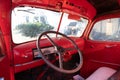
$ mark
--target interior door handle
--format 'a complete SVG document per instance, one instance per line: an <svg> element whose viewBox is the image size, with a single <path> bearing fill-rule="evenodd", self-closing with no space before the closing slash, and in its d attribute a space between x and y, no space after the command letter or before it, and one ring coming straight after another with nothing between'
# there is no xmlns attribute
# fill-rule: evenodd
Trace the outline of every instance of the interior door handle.
<svg viewBox="0 0 120 80"><path fill-rule="evenodd" d="M105 45L106 48L110 48L115 47L118 45Z"/></svg>

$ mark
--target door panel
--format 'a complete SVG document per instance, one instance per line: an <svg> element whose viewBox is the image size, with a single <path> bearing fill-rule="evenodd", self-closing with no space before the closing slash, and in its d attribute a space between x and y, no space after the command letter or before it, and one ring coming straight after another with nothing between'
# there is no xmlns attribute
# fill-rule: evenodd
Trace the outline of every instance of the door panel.
<svg viewBox="0 0 120 80"><path fill-rule="evenodd" d="M103 42L98 42L90 41L86 41L86 46L84 52L85 56L86 54L87 59L91 60L104 62L118 64L120 67L120 62L119 59L120 61L119 55L120 57L120 44L116 43L112 43L106 42L107 43Z"/></svg>
<svg viewBox="0 0 120 80"><path fill-rule="evenodd" d="M94 72L97 68L102 67L104 66L109 67L116 69L119 69L120 67L120 44L116 43L111 43L105 42L107 43L103 42L97 42L89 40L85 41L86 45L85 43L85 48L83 52L84 54L83 53L84 60L84 64L81 70L81 75L82 75L87 78L90 74ZM88 73L85 73L86 72Z"/></svg>
<svg viewBox="0 0 120 80"><path fill-rule="evenodd" d="M82 72L87 72L89 73L87 74L86 74L82 73L87 76L89 75L98 68L104 66L110 67L115 69L119 69L120 67L120 18L109 18L111 19L107 19L96 22L93 27L91 31L88 39L86 39L85 43L85 47L83 53L84 51L84 66L82 70L84 71Z"/></svg>

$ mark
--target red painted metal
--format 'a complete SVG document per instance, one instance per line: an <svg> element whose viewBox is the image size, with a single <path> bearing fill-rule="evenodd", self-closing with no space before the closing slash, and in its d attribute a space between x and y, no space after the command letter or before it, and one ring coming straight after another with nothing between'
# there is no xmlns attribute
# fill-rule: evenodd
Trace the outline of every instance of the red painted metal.
<svg viewBox="0 0 120 80"><path fill-rule="evenodd" d="M5 51L6 49L4 59L0 61L0 66L1 64L0 69L0 79L2 77L6 80L14 80L14 70L13 57L12 48L11 43L12 45L11 40L11 34L10 36L11 32L11 12L12 8L11 10L12 6L12 2L13 1L9 0L4 1L6 0L1 0L0 3L0 28L2 29L0 29L4 39L2 40L4 40L4 44L5 48L4 47Z"/></svg>
<svg viewBox="0 0 120 80"><path fill-rule="evenodd" d="M2 34L4 40L2 45L5 50L5 56L0 61L0 78L2 77L6 80L15 80L14 78L16 73L29 69L33 68L37 66L41 66L41 65L45 64L43 60L39 60L33 61L33 58L32 49L37 47L36 46L35 41L26 43L20 44L17 45L12 42L11 29L11 13L13 8L19 6L31 6L44 8L61 11L65 11L69 13L76 13L77 15L84 16L89 19L91 20L86 31L82 37L83 38L72 38L78 45L82 52L83 52L84 60L84 64L81 70L81 76L82 74L85 78L86 77L91 74L94 70L101 66L108 66L117 69L120 67L119 64L120 64L119 59L120 52L119 54L120 47L120 43L111 43L93 42L88 40L89 33L94 23L92 20L96 14L96 12L95 8L91 5L89 4L87 0L11 0L1 0L0 3L0 30ZM68 42L65 41L67 40L61 39L59 42L56 38L55 41L60 45L64 45L65 47L70 46ZM63 9L58 9L56 8L56 4L61 1L62 3L63 1ZM42 47L51 45L47 40L43 40ZM109 49L105 48L106 45L109 45L118 45L114 47ZM75 6L70 6L71 2L73 4L75 4ZM105 17L101 17L97 19L100 20L104 18ZM74 54L74 52L71 52L71 54ZM24 58L27 56L29 58ZM115 16L118 16L119 12L118 14ZM86 39L81 39L84 38ZM1 43L1 39L0 41ZM117 51L116 49L117 47ZM120 3L120 0L119 1ZM66 2L67 1L69 2ZM117 54L114 54L115 53Z"/></svg>
<svg viewBox="0 0 120 80"><path fill-rule="evenodd" d="M46 63L42 60L35 60L34 62L33 57L33 51L32 53L33 48L36 48L36 44L35 41L33 42L26 43L19 45L15 46L13 50L14 52L13 51L14 55L14 65L15 73L16 73L26 70L30 69L35 67L44 65ZM68 43L70 42L65 41L67 40L63 38L64 39L61 38L60 40L56 39L55 38L55 42L59 45L63 45L64 47L68 47L72 45ZM76 42L81 50L82 51L83 51L84 45L84 40L80 38L73 38ZM44 39L46 40L42 40L43 42L41 44L42 47L51 46L51 45L48 40ZM71 55L75 53L75 51L73 51L68 54L72 54ZM23 57L25 56L28 56L28 58Z"/></svg>

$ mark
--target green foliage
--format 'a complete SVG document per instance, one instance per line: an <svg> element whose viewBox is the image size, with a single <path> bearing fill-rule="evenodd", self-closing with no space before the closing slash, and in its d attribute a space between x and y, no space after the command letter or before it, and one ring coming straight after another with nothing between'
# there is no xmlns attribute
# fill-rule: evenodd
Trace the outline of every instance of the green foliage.
<svg viewBox="0 0 120 80"><path fill-rule="evenodd" d="M23 33L21 34L27 37L35 37L39 34L45 31L52 30L54 27L48 24L45 24L37 22L35 23L28 23L20 24L16 27L17 31L18 29L20 33Z"/></svg>

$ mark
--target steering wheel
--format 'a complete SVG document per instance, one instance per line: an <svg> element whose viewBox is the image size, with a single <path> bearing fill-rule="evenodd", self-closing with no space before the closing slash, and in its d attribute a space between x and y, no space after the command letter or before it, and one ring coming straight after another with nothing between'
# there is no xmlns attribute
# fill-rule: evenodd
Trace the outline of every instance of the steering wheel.
<svg viewBox="0 0 120 80"><path fill-rule="evenodd" d="M68 73L66 74L74 73L78 71L79 71L82 66L83 62L82 54L79 48L73 40L65 35L59 32L51 31L47 31L45 32L44 32L41 34L39 36L36 43L38 51L39 51L39 53L44 61L52 68L57 71L63 73ZM59 67L56 66L52 64L49 60L45 58L45 54L44 56L43 53L41 50L41 45L40 47L41 42L42 41L40 41L43 36L47 36L46 37L55 48L57 55L58 53L59 61ZM76 50L78 52L79 56L79 63L76 68L69 70L63 68L63 56L66 51L73 51L71 50ZM55 42L48 34L52 34L50 33L55 34L57 35L55 36L59 35L63 37L67 40L71 42L74 46L74 48L64 48L61 46L60 46L57 44ZM58 38L60 38L59 36Z"/></svg>

